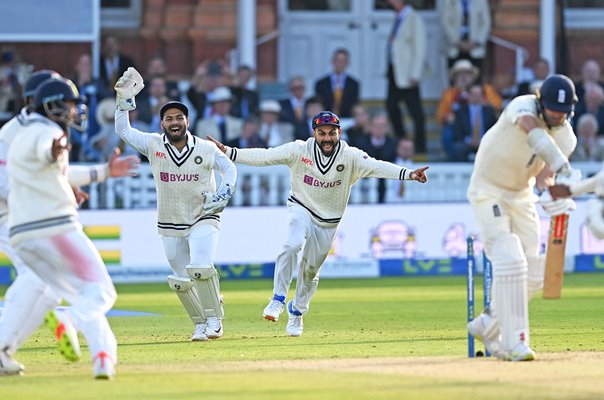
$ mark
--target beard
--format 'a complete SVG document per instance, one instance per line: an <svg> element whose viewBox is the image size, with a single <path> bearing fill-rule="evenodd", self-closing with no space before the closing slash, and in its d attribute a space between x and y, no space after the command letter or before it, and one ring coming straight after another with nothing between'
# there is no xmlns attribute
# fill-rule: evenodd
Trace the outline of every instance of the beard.
<svg viewBox="0 0 604 400"><path fill-rule="evenodd" d="M323 140L319 145L320 150L323 155L327 157L330 157L334 152L336 146L339 141ZM327 145L325 144L329 144L331 145L331 149L329 150L325 150L324 145Z"/></svg>
<svg viewBox="0 0 604 400"><path fill-rule="evenodd" d="M172 129L176 126L167 127L169 128L164 128L164 132L168 138L170 142L179 142L183 140L186 136L186 128L182 126L178 125L177 126L179 130L177 131L172 131Z"/></svg>

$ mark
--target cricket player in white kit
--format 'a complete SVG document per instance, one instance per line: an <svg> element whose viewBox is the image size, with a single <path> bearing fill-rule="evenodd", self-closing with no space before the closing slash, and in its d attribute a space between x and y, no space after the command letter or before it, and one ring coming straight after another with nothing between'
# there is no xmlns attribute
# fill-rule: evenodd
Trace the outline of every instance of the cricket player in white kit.
<svg viewBox="0 0 604 400"><path fill-rule="evenodd" d="M358 179L369 177L426 182L425 167L412 170L390 163L371 158L364 152L340 140L341 130L338 116L326 110L316 115L312 120L313 137L305 141L297 141L268 149L238 149L225 146L211 137L207 139L214 141L233 161L248 165L263 166L282 164L290 167L291 189L288 201L289 219L289 229L282 251L276 259L273 296L264 310L264 318L276 322L285 307L285 302L298 260L298 253L303 250L299 268L295 297L287 305L289 318L286 329L288 336L301 336L303 329L303 316L308 310L311 299L317 288L319 280L319 271L331 248L340 222L348 202L351 188Z"/></svg>
<svg viewBox="0 0 604 400"><path fill-rule="evenodd" d="M151 166L157 191L158 229L163 241L166 256L174 274L168 277L169 287L175 291L195 326L192 341L203 341L223 336L222 321L224 314L221 299L218 274L214 266L214 262L220 226L220 214L227 204L234 191L237 173L234 165L214 144L196 137L189 132L188 108L183 104L175 101L167 103L160 109L160 117L163 134L142 132L131 127L127 111L136 108L134 98L144 86L142 76L131 66L116 83L118 109L115 115L115 129L122 139L147 157ZM220 186L216 188L215 171L219 171L222 175Z"/></svg>
<svg viewBox="0 0 604 400"><path fill-rule="evenodd" d="M44 320L55 335L61 353L70 361L77 361L80 357L80 348L77 334L68 312L64 309L52 309L60 303L60 297L22 261L9 242L8 229L8 196L10 188L7 170L7 159L8 147L22 127L26 125L34 104L33 100L36 87L48 79L57 79L61 76L54 71L42 70L34 72L24 86L24 94L26 105L19 114L5 124L0 130L0 250L8 256L16 270L17 276L5 294L5 308L0 318L0 374L18 374L24 369L19 363L3 362L4 354L12 355ZM124 176L132 174L132 169L136 168L139 162L137 157L117 158L117 153L108 164L90 167L70 167L69 176L71 185L88 184L93 181L103 182L107 176ZM13 365L12 369L5 365Z"/></svg>
<svg viewBox="0 0 604 400"><path fill-rule="evenodd" d="M554 216L569 212L576 207L571 199L553 200L546 188L555 176L556 182L572 183L580 180L580 171L571 168L567 157L574 151L577 140L568 120L573 111L576 100L574 85L570 79L562 75L552 75L544 81L536 95L519 96L510 102L494 126L486 133L479 146L468 191L468 197L476 218L486 254L493 263L493 306L467 325L469 332L476 337L482 339L489 351L501 359L515 361L529 361L534 359L535 353L530 347L528 301L543 287L544 271L544 256L539 252L540 226L539 219L535 205L537 200L549 215ZM535 191L542 193L538 200Z"/></svg>
<svg viewBox="0 0 604 400"><path fill-rule="evenodd" d="M50 287L53 292L70 303L69 313L76 327L86 338L93 361L93 376L99 379L111 379L115 374L115 365L117 361L117 342L105 316L114 304L116 297L115 289L98 252L86 235L77 219L77 200L68 177L68 127L82 129L80 112L77 106L82 100L74 84L69 79L48 79L38 87L35 94L34 110L15 134L15 141L9 147L7 164L9 175L10 192L8 197L10 243L27 266ZM38 294L26 292L19 296L35 296ZM11 365L18 364L10 357Z"/></svg>

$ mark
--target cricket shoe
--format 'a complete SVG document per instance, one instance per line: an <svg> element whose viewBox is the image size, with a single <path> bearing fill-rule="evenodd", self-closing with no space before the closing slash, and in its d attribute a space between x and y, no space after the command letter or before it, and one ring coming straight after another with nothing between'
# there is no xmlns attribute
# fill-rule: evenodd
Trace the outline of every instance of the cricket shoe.
<svg viewBox="0 0 604 400"><path fill-rule="evenodd" d="M511 361L534 361L536 353L524 342L522 341L516 345L512 351L506 358L506 360Z"/></svg>
<svg viewBox="0 0 604 400"><path fill-rule="evenodd" d="M291 300L287 303L288 317L289 315L288 322L286 327L286 331L289 336L298 337L302 335L304 327L303 326L303 318L302 314L297 310L293 308L293 301Z"/></svg>
<svg viewBox="0 0 604 400"><path fill-rule="evenodd" d="M101 351L94 357L93 362L93 375L95 379L102 380L112 380L115 376L115 363L107 353L103 351Z"/></svg>
<svg viewBox="0 0 604 400"><path fill-rule="evenodd" d="M207 320L205 333L208 339L217 339L222 337L223 333L222 322L218 317L209 317Z"/></svg>
<svg viewBox="0 0 604 400"><path fill-rule="evenodd" d="M200 323L196 324L195 329L192 335L191 340L194 341L207 341L208 337L205 332L207 327L207 323Z"/></svg>
<svg viewBox="0 0 604 400"><path fill-rule="evenodd" d="M56 309L48 312L45 317L45 323L56 338L59 351L67 360L73 362L78 361L81 357L81 351L79 341L76 330L71 319L65 309Z"/></svg>
<svg viewBox="0 0 604 400"><path fill-rule="evenodd" d="M274 322L278 321L279 317L284 310L285 306L285 296L280 296L275 294L263 311L263 318Z"/></svg>
<svg viewBox="0 0 604 400"><path fill-rule="evenodd" d="M24 366L15 360L10 356L6 350L2 350L0 353L0 375L21 375L24 370Z"/></svg>
<svg viewBox="0 0 604 400"><path fill-rule="evenodd" d="M501 336L495 320L491 316L488 309L487 309L467 324L467 331L475 338L482 341L487 351L495 356L500 357L501 349Z"/></svg>

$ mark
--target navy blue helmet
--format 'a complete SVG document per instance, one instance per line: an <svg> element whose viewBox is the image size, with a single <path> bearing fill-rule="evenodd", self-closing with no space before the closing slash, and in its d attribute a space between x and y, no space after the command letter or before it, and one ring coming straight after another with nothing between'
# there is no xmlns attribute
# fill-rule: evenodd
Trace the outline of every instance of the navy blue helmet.
<svg viewBox="0 0 604 400"><path fill-rule="evenodd" d="M558 74L550 76L544 80L542 84L536 93L537 97L543 108L559 112L563 112L569 114L574 111L574 107L578 100L575 91L575 87L573 83L568 77Z"/></svg>
<svg viewBox="0 0 604 400"><path fill-rule="evenodd" d="M39 113L45 115L49 118L58 123L65 129L72 127L80 131L84 130L87 117L87 107L83 104L84 98L80 95L76 86L71 80L63 78L51 78L41 83L35 92L34 97L34 109ZM71 112L71 106L67 103L74 101L78 106L77 113Z"/></svg>
<svg viewBox="0 0 604 400"><path fill-rule="evenodd" d="M29 77L24 86L24 94L25 102L28 103L28 99L34 97L36 90L41 83L49 79L56 79L61 77L60 74L55 71L47 69L43 69L35 72Z"/></svg>

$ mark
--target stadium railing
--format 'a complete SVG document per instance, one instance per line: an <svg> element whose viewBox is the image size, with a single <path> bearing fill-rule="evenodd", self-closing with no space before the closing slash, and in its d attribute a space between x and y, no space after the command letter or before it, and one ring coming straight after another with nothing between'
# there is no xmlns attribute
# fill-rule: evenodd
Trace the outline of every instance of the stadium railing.
<svg viewBox="0 0 604 400"><path fill-rule="evenodd" d="M87 189L90 195L88 209L113 209L154 208L156 204L155 186L149 164L142 164L137 177L111 179L103 184L92 183ZM290 186L289 170L286 166L252 167L237 164L238 176L237 189L231 201L231 206L272 206L285 204L287 199ZM409 185L405 192L404 202L453 202L466 201L466 192L474 164L466 163L432 163L428 171L429 181L426 185L415 184ZM370 178L362 180L352 187L350 204L377 204L377 179ZM602 166L600 162L585 162L583 163L573 163L573 167L581 169L585 178L598 172Z"/></svg>

